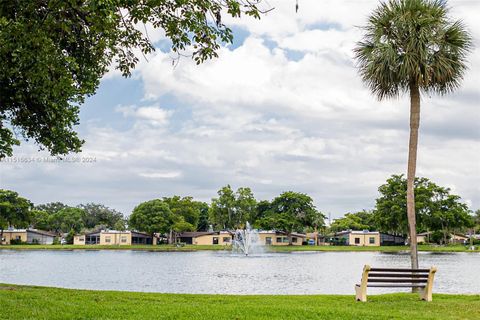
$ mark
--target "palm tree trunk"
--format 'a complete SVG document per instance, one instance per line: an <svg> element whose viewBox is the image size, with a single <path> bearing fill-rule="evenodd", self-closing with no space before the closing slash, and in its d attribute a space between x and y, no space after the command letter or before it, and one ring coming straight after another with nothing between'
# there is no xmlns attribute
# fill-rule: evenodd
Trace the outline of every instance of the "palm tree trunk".
<svg viewBox="0 0 480 320"><path fill-rule="evenodd" d="M409 149L408 158L407 181L407 214L409 226L410 243L411 267L414 269L418 269L417 236L416 229L415 200L414 193L414 184L416 169L419 124L420 120L420 98L419 87L415 82L410 85L410 98L411 102L410 119L410 130Z"/></svg>

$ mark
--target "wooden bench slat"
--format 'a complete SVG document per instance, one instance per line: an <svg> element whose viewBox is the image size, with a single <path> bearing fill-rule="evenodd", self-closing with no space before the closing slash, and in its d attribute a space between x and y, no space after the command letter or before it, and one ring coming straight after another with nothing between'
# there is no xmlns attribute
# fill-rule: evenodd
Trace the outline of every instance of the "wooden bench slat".
<svg viewBox="0 0 480 320"><path fill-rule="evenodd" d="M385 283L425 283L429 280L425 279L416 279L398 278L394 279L382 278L370 279L369 277L368 282L369 283L380 283L378 282Z"/></svg>
<svg viewBox="0 0 480 320"><path fill-rule="evenodd" d="M403 284L389 285L385 284L385 285L380 284L377 284L373 285L367 285L367 287L373 287L390 288L394 288L398 287L405 288L409 288L416 287L423 288L427 285L418 284L414 284L408 285Z"/></svg>
<svg viewBox="0 0 480 320"><path fill-rule="evenodd" d="M430 269L408 269L390 268L372 268L368 271L373 272L406 272L404 273L411 272L426 272L426 273L430 272Z"/></svg>
<svg viewBox="0 0 480 320"><path fill-rule="evenodd" d="M400 273L369 273L368 277L376 277L374 278L383 277L402 278L428 278L428 274L416 274L404 273L406 274Z"/></svg>

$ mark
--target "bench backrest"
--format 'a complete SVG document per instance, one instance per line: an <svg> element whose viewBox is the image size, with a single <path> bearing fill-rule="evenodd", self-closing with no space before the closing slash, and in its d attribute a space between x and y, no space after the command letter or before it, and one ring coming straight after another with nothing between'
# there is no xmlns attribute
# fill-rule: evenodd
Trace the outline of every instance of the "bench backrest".
<svg viewBox="0 0 480 320"><path fill-rule="evenodd" d="M372 268L366 264L362 277L362 286L370 286L387 287L391 286L402 287L425 287L433 279L433 275L437 269L433 267L429 269L418 269L396 268Z"/></svg>

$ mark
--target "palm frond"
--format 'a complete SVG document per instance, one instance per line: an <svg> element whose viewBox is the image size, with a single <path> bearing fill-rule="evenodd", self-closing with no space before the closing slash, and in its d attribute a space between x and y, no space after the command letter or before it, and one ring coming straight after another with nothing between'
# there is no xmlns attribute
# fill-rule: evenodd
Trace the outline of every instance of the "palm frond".
<svg viewBox="0 0 480 320"><path fill-rule="evenodd" d="M412 83L418 85L422 91L446 94L458 88L465 72L467 55L472 48L472 38L461 21L451 21L448 17L449 10L444 0L390 0L381 3L368 19L367 25L363 28L365 32L363 39L357 44L354 50L356 60L360 75L372 92L380 99L396 97L403 92L407 92Z"/></svg>

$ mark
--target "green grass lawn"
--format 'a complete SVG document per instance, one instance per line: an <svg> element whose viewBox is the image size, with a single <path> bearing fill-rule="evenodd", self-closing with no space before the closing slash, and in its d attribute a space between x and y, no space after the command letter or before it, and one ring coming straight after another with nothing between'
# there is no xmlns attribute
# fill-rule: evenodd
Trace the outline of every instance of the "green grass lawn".
<svg viewBox="0 0 480 320"><path fill-rule="evenodd" d="M416 294L393 294L370 296L367 303L354 302L354 296L336 295L275 296L193 295L74 290L38 287L6 285L0 284L0 319L165 319L212 320L223 319L227 320L238 319L355 319L369 320L390 319L480 319L480 295L434 295L433 302L428 303L419 300Z"/></svg>
<svg viewBox="0 0 480 320"><path fill-rule="evenodd" d="M25 249L32 250L71 250L75 249L90 250L137 250L160 251L187 251L210 250L230 250L230 246L214 245L186 245L182 247L178 247L171 245L159 245L155 246L149 245L115 246L85 245L2 245L0 249L14 249L21 250ZM274 252L312 251L371 251L394 252L410 250L408 246L390 246L368 247L344 246L268 246L267 250ZM447 252L472 252L465 246L460 245L442 246L420 245L418 251ZM476 252L479 252L477 247Z"/></svg>

